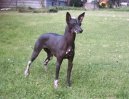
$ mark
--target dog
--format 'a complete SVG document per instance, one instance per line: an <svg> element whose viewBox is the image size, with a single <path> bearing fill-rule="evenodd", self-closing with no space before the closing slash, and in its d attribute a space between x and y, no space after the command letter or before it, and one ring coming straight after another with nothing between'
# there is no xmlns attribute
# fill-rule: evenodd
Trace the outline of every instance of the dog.
<svg viewBox="0 0 129 99"><path fill-rule="evenodd" d="M68 63L67 76L67 83L70 88L71 84L71 73L73 65L73 61L75 53L75 43L74 43L76 36L76 34L82 33L83 31L81 27L82 22L85 15L85 11L76 18L72 18L69 12L67 12L66 15L66 20L67 26L66 26L64 35L60 35L55 33L50 33L42 34L37 40L34 47L32 55L29 61L28 62L27 66L24 73L26 77L28 76L30 72L29 73L30 67L32 63L36 58L43 48L46 53L47 53L47 57L44 62L45 67L47 67L48 62L50 61L53 56L55 56L57 60L56 63L56 70L54 83L54 87L57 88L58 88L58 86L59 80L58 82L59 77L59 73L60 69L63 59L68 59Z"/></svg>

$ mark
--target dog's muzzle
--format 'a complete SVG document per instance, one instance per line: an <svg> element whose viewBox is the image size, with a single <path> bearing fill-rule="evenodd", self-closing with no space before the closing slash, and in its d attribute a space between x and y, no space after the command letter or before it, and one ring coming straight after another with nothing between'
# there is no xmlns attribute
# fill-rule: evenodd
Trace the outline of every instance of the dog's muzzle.
<svg viewBox="0 0 129 99"><path fill-rule="evenodd" d="M74 30L74 33L79 34L77 33L82 33L84 31L81 29L79 30Z"/></svg>

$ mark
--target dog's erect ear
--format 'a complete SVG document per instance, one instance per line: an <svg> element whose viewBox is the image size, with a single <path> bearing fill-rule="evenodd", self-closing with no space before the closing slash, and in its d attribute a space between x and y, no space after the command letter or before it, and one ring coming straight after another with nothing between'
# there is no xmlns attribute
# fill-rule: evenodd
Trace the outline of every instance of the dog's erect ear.
<svg viewBox="0 0 129 99"><path fill-rule="evenodd" d="M78 16L78 19L81 23L85 15L85 12L83 13Z"/></svg>
<svg viewBox="0 0 129 99"><path fill-rule="evenodd" d="M70 19L71 21L71 16L69 12L67 12L66 15L66 23L69 24Z"/></svg>

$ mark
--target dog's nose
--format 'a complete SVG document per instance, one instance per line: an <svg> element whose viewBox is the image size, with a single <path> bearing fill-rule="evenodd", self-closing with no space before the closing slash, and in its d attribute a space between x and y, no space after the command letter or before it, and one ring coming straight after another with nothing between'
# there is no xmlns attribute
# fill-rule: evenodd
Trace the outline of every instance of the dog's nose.
<svg viewBox="0 0 129 99"><path fill-rule="evenodd" d="M80 32L81 33L84 31L81 29Z"/></svg>

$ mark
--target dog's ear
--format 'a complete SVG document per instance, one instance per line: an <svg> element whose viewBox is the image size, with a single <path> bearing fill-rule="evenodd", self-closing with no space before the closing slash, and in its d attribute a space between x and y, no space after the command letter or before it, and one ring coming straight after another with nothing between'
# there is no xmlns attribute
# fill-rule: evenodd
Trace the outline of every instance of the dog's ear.
<svg viewBox="0 0 129 99"><path fill-rule="evenodd" d="M71 19L71 16L69 12L67 12L66 15L66 22L68 25Z"/></svg>
<svg viewBox="0 0 129 99"><path fill-rule="evenodd" d="M78 16L78 19L81 23L85 15L85 12L84 12Z"/></svg>

